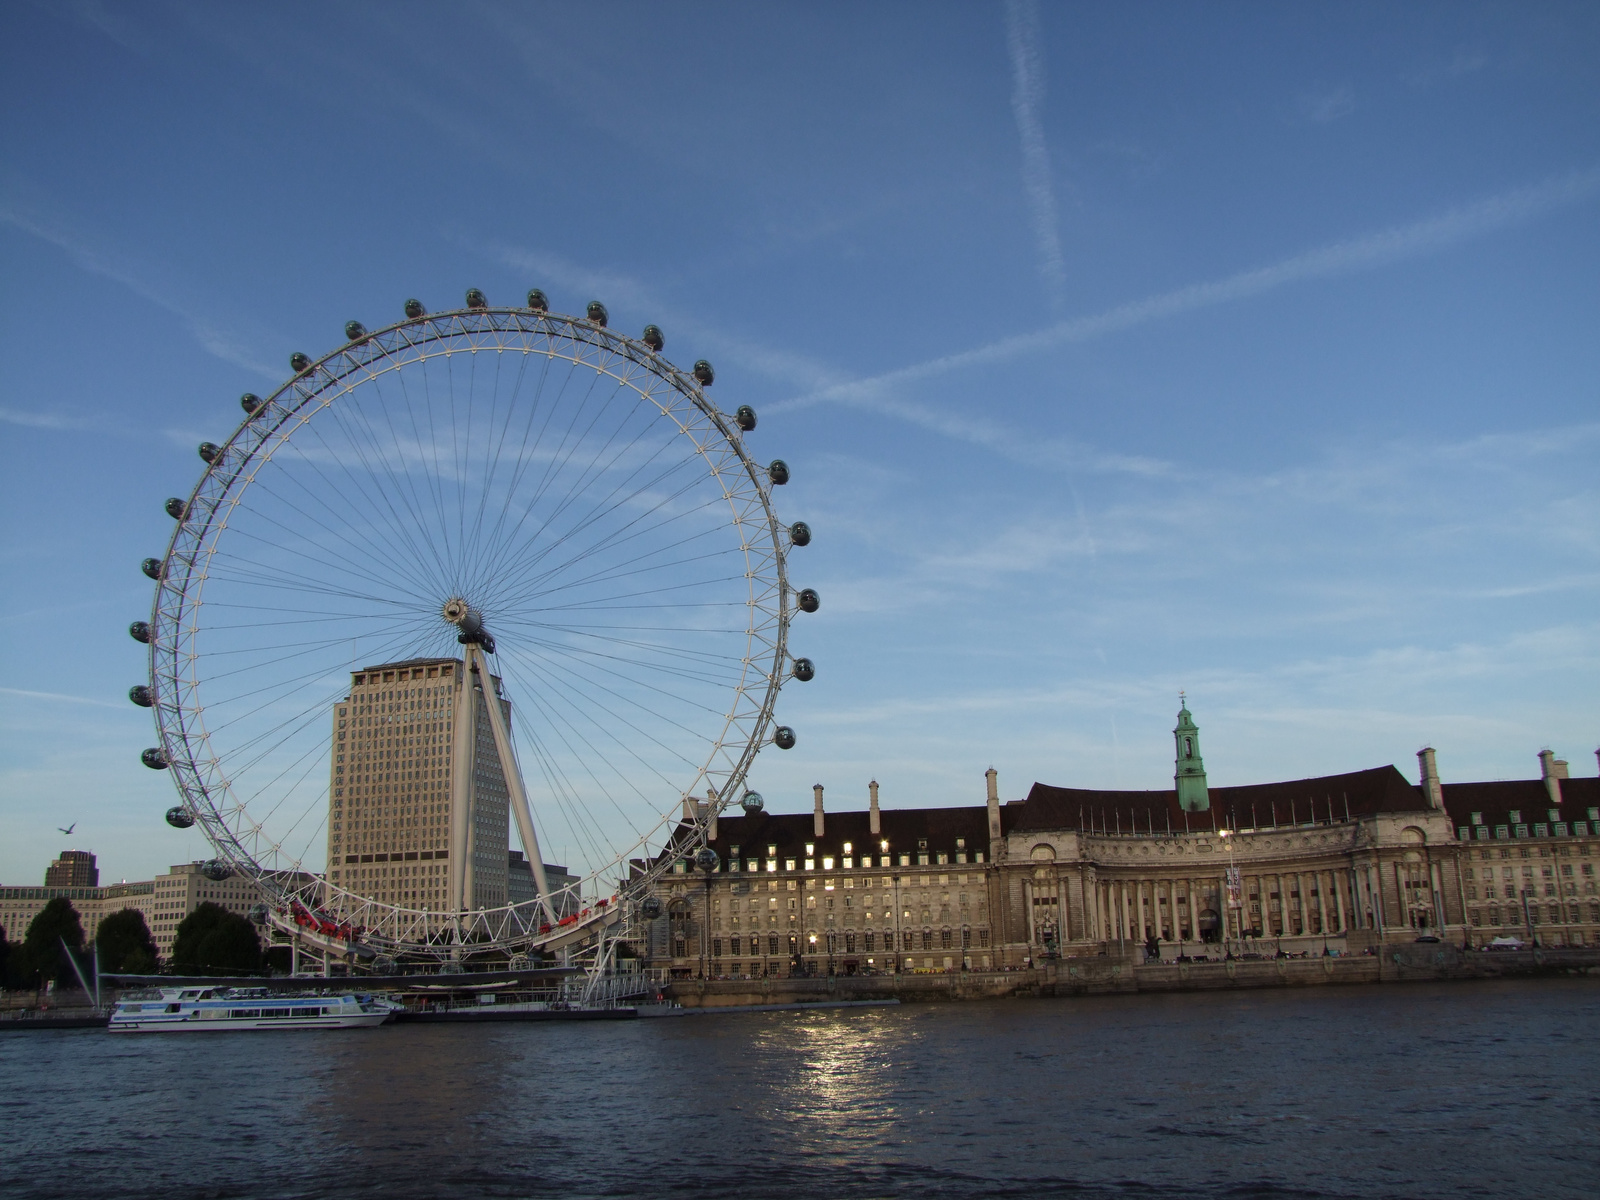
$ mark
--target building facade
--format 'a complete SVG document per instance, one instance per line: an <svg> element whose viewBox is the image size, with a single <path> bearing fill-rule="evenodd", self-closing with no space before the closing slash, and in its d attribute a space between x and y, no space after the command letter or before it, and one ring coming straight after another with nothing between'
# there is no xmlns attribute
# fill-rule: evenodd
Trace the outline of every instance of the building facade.
<svg viewBox="0 0 1600 1200"><path fill-rule="evenodd" d="M1432 748L1419 753L1420 784L1410 784L1394 766L1241 788L1207 786L1197 727L1185 706L1179 717L1172 791L1073 789L1035 783L1025 798L1000 804L996 772L988 771L984 806L880 811L877 783L869 784L867 811L825 812L819 784L812 815L769 815L760 804L711 823L709 871L696 858L685 813L683 851L656 889L662 915L649 923L644 954L679 977L744 978L770 975L1000 969L1028 966L1045 957L1126 954L1138 959L1362 953L1390 942L1432 938L1479 946L1507 936L1554 946L1600 944L1600 779L1571 779L1564 763L1545 751L1539 780L1442 784Z"/></svg>
<svg viewBox="0 0 1600 1200"><path fill-rule="evenodd" d="M47 868L44 882L46 887L93 888L99 886L99 873L94 853L78 850L66 850Z"/></svg>
<svg viewBox="0 0 1600 1200"><path fill-rule="evenodd" d="M148 926L152 923L154 889L152 882L124 882L103 886L98 885L99 874L95 854L85 851L64 851L47 869L45 886L0 886L0 924L8 941L21 942L31 921L53 899L64 898L70 901L79 915L86 939L92 939L104 917L127 908L142 912Z"/></svg>
<svg viewBox="0 0 1600 1200"><path fill-rule="evenodd" d="M647 957L679 977L750 978L798 973L821 975L993 968L996 962L992 917L994 875L990 867L989 815L984 808L880 809L875 781L865 811L827 812L821 784L815 787L812 814L772 815L758 801L714 822L709 843L717 862L709 872L688 856L675 860L657 891L663 914L649 925Z"/></svg>
<svg viewBox="0 0 1600 1200"><path fill-rule="evenodd" d="M489 723L483 684L474 677L469 687L461 659L416 659L365 668L352 674L349 694L333 707L327 847L327 881L373 900L413 908L454 909L456 887L471 908L494 908L507 903L509 794ZM491 690L509 725L512 713L498 677L491 677ZM463 864L459 876L451 876L452 862Z"/></svg>

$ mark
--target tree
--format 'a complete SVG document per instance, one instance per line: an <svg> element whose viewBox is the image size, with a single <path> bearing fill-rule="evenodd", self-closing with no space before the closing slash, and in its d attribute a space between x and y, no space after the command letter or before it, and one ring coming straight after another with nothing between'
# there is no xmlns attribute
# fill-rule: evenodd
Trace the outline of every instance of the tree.
<svg viewBox="0 0 1600 1200"><path fill-rule="evenodd" d="M131 908L125 908L104 918L96 931L95 940L98 949L101 970L105 972L135 974L151 974L157 968L157 952L155 943L141 912Z"/></svg>
<svg viewBox="0 0 1600 1200"><path fill-rule="evenodd" d="M201 902L179 925L174 938L171 962L173 970L180 974L228 974L259 971L262 959L260 940L255 927L245 918L211 902Z"/></svg>
<svg viewBox="0 0 1600 1200"><path fill-rule="evenodd" d="M24 976L29 982L36 979L76 982L76 975L62 948L63 939L72 952L81 951L84 941L84 934L79 914L66 897L56 897L48 902L29 924L22 947L22 964Z"/></svg>

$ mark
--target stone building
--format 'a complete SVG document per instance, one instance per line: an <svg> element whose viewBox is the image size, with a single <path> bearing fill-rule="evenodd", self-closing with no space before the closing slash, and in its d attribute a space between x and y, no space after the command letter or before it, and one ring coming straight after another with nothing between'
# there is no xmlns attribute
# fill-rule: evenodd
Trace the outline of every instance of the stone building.
<svg viewBox="0 0 1600 1200"><path fill-rule="evenodd" d="M1015 966L1044 954L1084 954L1149 948L1169 959L1187 954L1350 953L1389 941L1433 937L1480 944L1498 934L1521 933L1549 944L1593 944L1600 935L1600 896L1592 901L1593 857L1600 842L1600 780L1567 779L1566 764L1543 754L1543 780L1443 785L1431 747L1418 752L1420 784L1411 785L1392 765L1339 775L1241 787L1205 788L1197 728L1185 705L1178 718L1174 791L1119 791L1033 786L1026 798L1001 811L1005 836L994 856L999 874L1005 962Z"/></svg>
<svg viewBox="0 0 1600 1200"><path fill-rule="evenodd" d="M826 812L821 784L815 787L812 814L773 815L753 792L738 814L713 821L709 846L717 861L709 872L688 856L675 862L658 891L663 913L651 926L648 958L678 976L745 978L802 973L819 975L991 968L994 964L990 857L990 813L983 808L880 809L875 781L865 811Z"/></svg>
<svg viewBox="0 0 1600 1200"><path fill-rule="evenodd" d="M1184 704L1175 729L1174 789L1162 791L1076 789L1035 783L1025 798L1001 804L995 770L988 771L984 806L880 811L874 782L866 812L824 812L821 785L815 789L813 815L770 816L761 803L711 824L712 870L697 865L688 842L660 890L664 913L651 927L648 957L678 975L721 977L1022 967L1045 957L1114 954L1207 957L1364 952L1388 942L1432 938L1479 945L1506 935L1558 946L1600 942L1600 906L1595 863L1600 854L1600 779L1570 779L1566 763L1542 753L1540 780L1442 784L1431 747L1418 752L1420 784L1410 784L1393 765L1335 775L1237 787L1208 787L1197 724Z"/></svg>
<svg viewBox="0 0 1600 1200"><path fill-rule="evenodd" d="M78 850L65 850L46 870L44 883L46 887L93 888L99 886L99 873L94 853Z"/></svg>

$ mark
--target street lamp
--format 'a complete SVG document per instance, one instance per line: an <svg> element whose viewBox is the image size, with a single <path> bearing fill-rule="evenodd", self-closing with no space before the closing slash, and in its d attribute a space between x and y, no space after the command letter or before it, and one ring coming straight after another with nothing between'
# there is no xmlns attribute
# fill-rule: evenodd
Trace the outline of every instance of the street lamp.
<svg viewBox="0 0 1600 1200"><path fill-rule="evenodd" d="M702 968L701 979L707 979L710 975L710 951L711 895L713 876L720 863L720 857L710 846L703 846L695 856L695 864L703 872L705 891L705 898L702 916L701 947Z"/></svg>

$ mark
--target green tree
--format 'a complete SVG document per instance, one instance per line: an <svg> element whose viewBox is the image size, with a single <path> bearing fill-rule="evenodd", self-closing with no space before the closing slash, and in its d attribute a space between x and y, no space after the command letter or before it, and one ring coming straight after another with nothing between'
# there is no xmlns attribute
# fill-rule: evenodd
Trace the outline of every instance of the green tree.
<svg viewBox="0 0 1600 1200"><path fill-rule="evenodd" d="M23 970L27 983L39 979L76 983L76 975L62 948L63 939L72 952L80 951L84 943L84 933L79 915L70 901L63 896L49 901L29 924L22 947Z"/></svg>
<svg viewBox="0 0 1600 1200"><path fill-rule="evenodd" d="M259 971L263 959L257 929L245 918L211 902L201 902L179 925L174 938L171 965L177 974L232 974Z"/></svg>
<svg viewBox="0 0 1600 1200"><path fill-rule="evenodd" d="M104 918L96 931L95 939L102 971L115 973L150 974L157 969L157 952L155 943L141 912L131 908L125 908Z"/></svg>

